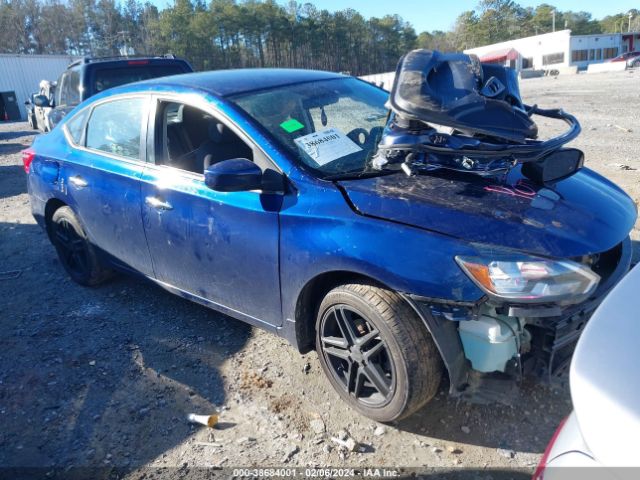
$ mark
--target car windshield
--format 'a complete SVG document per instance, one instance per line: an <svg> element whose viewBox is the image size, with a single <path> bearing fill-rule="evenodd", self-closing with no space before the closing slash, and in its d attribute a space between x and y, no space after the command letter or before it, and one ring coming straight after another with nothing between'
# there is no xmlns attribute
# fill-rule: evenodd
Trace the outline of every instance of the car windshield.
<svg viewBox="0 0 640 480"><path fill-rule="evenodd" d="M389 94L372 85L354 78L345 77L335 79L303 83L243 94L231 97L232 101L269 132L299 163L309 168L320 178L348 176L360 176L366 172L381 136L387 117L386 103Z"/></svg>

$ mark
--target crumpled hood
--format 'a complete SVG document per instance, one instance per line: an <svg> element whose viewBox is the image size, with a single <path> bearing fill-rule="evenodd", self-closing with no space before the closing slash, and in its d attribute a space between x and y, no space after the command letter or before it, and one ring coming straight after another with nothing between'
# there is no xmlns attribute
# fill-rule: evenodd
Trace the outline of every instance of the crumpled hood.
<svg viewBox="0 0 640 480"><path fill-rule="evenodd" d="M361 214L405 224L474 242L515 249L552 257L574 257L606 251L625 239L633 227L637 216L635 204L620 188L586 167L567 178L546 186L537 185L522 176L519 167L512 170L505 185L478 177L448 173L444 175L425 174L409 177L402 173L364 179L339 182L355 209Z"/></svg>

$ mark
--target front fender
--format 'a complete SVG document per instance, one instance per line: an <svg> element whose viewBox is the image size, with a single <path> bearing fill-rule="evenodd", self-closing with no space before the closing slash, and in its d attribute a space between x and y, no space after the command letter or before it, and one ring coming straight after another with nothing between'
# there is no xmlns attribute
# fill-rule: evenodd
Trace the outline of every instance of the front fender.
<svg viewBox="0 0 640 480"><path fill-rule="evenodd" d="M294 321L297 300L305 285L314 278L325 273L335 271L345 271L371 278L397 291L427 297L459 302L476 302L484 295L475 284L463 273L454 260L455 255L475 254L473 247L460 240L409 226L363 216L353 210L337 187L330 182L304 180L296 183L298 194L286 197L281 213L280 261L282 306L285 323Z"/></svg>

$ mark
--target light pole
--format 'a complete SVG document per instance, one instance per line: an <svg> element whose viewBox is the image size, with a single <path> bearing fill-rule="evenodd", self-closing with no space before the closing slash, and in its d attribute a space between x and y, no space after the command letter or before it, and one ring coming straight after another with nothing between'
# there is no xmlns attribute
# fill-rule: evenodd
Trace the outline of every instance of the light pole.
<svg viewBox="0 0 640 480"><path fill-rule="evenodd" d="M631 30L631 20L633 16L633 15L630 11L628 14L629 21L628 24L628 32L632 31Z"/></svg>
<svg viewBox="0 0 640 480"><path fill-rule="evenodd" d="M552 31L555 32L555 26L556 12L554 8L552 11Z"/></svg>

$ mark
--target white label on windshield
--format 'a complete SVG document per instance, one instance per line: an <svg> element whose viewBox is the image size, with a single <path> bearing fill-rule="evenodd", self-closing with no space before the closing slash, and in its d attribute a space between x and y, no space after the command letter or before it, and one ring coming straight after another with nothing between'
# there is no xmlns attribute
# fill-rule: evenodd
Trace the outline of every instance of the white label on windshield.
<svg viewBox="0 0 640 480"><path fill-rule="evenodd" d="M321 166L348 155L363 150L356 143L336 128L330 128L325 130L306 135L295 139L295 142L301 150L305 153L316 163Z"/></svg>

